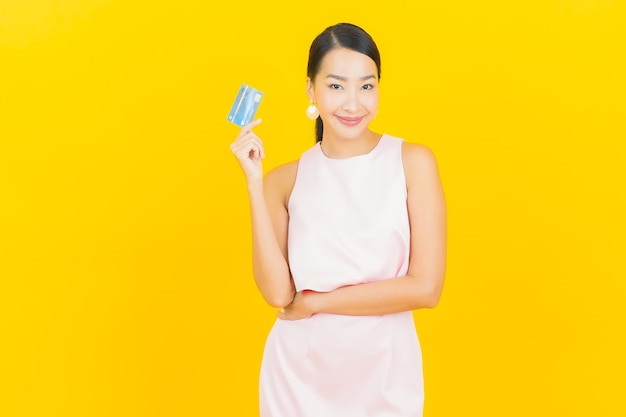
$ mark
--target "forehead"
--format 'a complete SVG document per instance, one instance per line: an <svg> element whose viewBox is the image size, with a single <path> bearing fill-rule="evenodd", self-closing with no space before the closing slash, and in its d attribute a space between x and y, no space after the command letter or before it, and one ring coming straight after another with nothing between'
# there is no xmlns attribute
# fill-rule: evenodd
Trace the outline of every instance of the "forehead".
<svg viewBox="0 0 626 417"><path fill-rule="evenodd" d="M377 68L375 63L369 56L353 50L345 48L335 48L327 53L322 60L318 76L325 77L330 74L339 75L349 77L360 78L364 76L371 75L377 76Z"/></svg>

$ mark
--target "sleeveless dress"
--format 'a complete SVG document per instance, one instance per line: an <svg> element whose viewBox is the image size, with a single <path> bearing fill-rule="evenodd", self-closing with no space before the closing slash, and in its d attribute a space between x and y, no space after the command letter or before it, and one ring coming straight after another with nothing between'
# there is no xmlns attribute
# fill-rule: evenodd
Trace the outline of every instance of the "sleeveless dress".
<svg viewBox="0 0 626 417"><path fill-rule="evenodd" d="M423 399L423 385L421 351L411 311L373 316L351 316L331 314L316 314L309 318L293 321L277 319L267 338L260 372L260 410L263 417L422 417ZM383 135L373 150L366 154L343 159L332 159L325 156L319 143L303 153L298 165L296 180L289 201L288 259L292 275L297 291L308 290L327 292L343 286L365 283L405 275L408 269L410 240L406 183L402 160L402 139Z"/></svg>

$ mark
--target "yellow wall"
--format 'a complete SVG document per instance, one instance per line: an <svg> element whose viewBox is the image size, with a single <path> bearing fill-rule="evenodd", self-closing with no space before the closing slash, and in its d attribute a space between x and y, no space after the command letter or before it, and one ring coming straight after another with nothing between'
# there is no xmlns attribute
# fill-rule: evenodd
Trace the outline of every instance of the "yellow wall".
<svg viewBox="0 0 626 417"><path fill-rule="evenodd" d="M267 144L266 170L294 158L313 143L312 124L306 119L305 70L309 43L323 28L340 21L357 22L374 36L383 54L381 106L375 129L431 146L438 158L449 207L449 264L443 299L437 309L415 312L424 354L427 397L425 416L623 416L626 313L625 223L626 17L625 2L605 0L465 1L320 1L282 6L247 0L236 2L117 0L0 0L0 416L162 416L257 415L257 373L265 337L275 313L263 304L250 276L249 222L243 178L228 148L238 129L224 120L240 83L248 83L266 92L259 113L265 123L257 130Z"/></svg>

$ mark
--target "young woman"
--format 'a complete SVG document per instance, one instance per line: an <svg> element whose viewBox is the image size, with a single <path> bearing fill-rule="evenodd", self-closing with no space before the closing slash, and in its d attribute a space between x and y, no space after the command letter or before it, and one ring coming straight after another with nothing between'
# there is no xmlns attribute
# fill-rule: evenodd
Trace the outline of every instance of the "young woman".
<svg viewBox="0 0 626 417"><path fill-rule="evenodd" d="M446 250L446 213L445 200L435 157L428 147L369 130L369 123L377 116L379 96L380 58L377 46L369 35L356 25L342 23L328 28L315 38L309 51L307 91L311 104L306 115L316 119L317 142L297 160L275 168L263 177L261 160L264 156L263 142L252 130L262 121L256 120L243 127L231 147L246 177L252 217L253 271L256 283L265 300L280 311L266 342L260 378L260 405L262 417L403 417L422 416L423 386L421 353L411 310L434 307L438 302L444 281Z"/></svg>

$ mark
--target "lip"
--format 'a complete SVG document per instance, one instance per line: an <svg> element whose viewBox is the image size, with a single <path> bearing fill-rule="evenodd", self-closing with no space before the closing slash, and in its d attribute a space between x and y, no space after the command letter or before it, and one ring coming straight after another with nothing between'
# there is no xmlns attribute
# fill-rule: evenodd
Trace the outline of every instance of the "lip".
<svg viewBox="0 0 626 417"><path fill-rule="evenodd" d="M335 116L341 123L347 126L355 126L359 124L364 118L366 116L356 117L347 117Z"/></svg>

